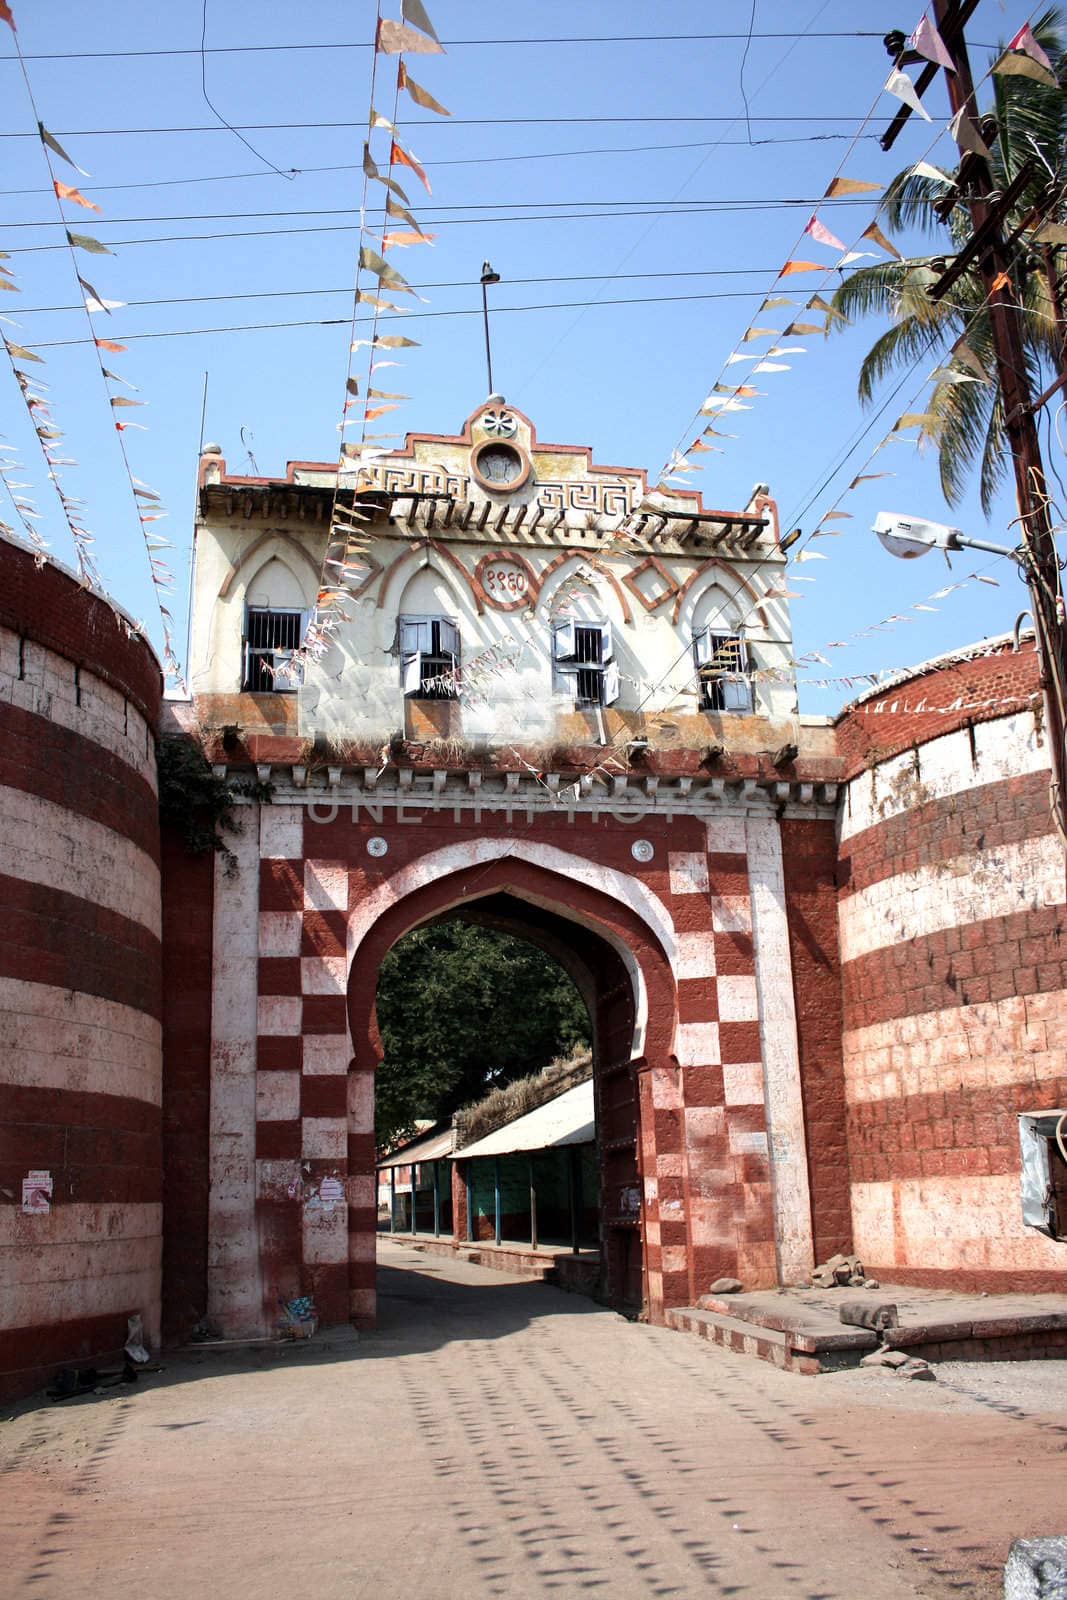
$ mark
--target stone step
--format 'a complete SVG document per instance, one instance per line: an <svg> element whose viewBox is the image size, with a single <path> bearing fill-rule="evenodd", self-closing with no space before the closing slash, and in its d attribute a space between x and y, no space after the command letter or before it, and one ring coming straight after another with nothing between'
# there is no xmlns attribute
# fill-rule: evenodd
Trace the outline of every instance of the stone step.
<svg viewBox="0 0 1067 1600"><path fill-rule="evenodd" d="M861 1353L877 1348L880 1342L876 1333L869 1329L836 1323L829 1327L814 1327L802 1308L794 1306L770 1306L738 1296L720 1297L704 1295L700 1308L751 1325L780 1331L789 1337L792 1348L807 1353L836 1350L855 1350Z"/></svg>
<svg viewBox="0 0 1067 1600"><path fill-rule="evenodd" d="M696 1334L736 1354L768 1361L782 1369L808 1375L856 1366L865 1352L874 1346L866 1340L841 1339L831 1335L823 1347L809 1335L801 1335L804 1344L797 1344L798 1336L790 1332L714 1311L693 1307L669 1309L666 1314L667 1325L679 1331Z"/></svg>

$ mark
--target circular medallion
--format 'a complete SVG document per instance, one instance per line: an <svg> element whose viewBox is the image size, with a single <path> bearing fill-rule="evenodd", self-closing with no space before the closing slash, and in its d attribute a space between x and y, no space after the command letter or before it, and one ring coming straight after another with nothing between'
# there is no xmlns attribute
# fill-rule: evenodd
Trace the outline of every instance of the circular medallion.
<svg viewBox="0 0 1067 1600"><path fill-rule="evenodd" d="M517 422L513 415L505 410L490 409L485 412L480 420L480 425L486 434L501 438L512 438L517 430Z"/></svg>
<svg viewBox="0 0 1067 1600"><path fill-rule="evenodd" d="M631 853L634 859L642 863L648 863L654 857L654 845L646 839L638 839L631 844Z"/></svg>
<svg viewBox="0 0 1067 1600"><path fill-rule="evenodd" d="M477 564L474 576L487 603L500 610L513 611L533 604L536 600L539 586L535 574L523 557L515 552L508 551L484 556Z"/></svg>
<svg viewBox="0 0 1067 1600"><path fill-rule="evenodd" d="M529 476L531 468L529 460L522 448L514 443L499 442L493 438L476 446L471 455L471 470L479 485L487 491L497 493L509 493L523 485Z"/></svg>
<svg viewBox="0 0 1067 1600"><path fill-rule="evenodd" d="M386 839L380 836L372 836L367 841L366 845L367 853L373 857L382 857L387 853L388 845Z"/></svg>

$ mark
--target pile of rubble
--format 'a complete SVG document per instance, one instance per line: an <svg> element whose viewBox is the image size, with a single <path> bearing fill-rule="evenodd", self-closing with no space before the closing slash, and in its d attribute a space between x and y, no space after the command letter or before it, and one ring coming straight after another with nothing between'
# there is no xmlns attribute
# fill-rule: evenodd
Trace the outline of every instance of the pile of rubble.
<svg viewBox="0 0 1067 1600"><path fill-rule="evenodd" d="M823 1289L842 1287L854 1287L872 1290L880 1287L879 1280L866 1276L862 1262L858 1256L852 1255L835 1254L814 1268L812 1275L812 1287Z"/></svg>

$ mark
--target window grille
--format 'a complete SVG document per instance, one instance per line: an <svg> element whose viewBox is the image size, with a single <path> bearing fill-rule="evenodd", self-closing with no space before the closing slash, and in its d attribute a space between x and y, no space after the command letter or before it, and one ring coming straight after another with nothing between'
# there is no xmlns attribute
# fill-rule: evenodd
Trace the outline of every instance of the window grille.
<svg viewBox="0 0 1067 1600"><path fill-rule="evenodd" d="M568 620L554 625L552 645L553 660L559 674L573 688L576 707L612 705L619 698L620 676L614 659L611 624L599 622L580 623Z"/></svg>
<svg viewBox="0 0 1067 1600"><path fill-rule="evenodd" d="M745 639L742 634L722 634L706 629L694 636L693 647L701 693L701 708L707 710L733 712L751 712L753 708L752 684L748 676L750 665Z"/></svg>
<svg viewBox="0 0 1067 1600"><path fill-rule="evenodd" d="M295 690L302 678L289 674L281 674L278 670L300 646L303 630L303 613L299 611L283 611L249 606L246 613L242 690L255 693L290 692Z"/></svg>

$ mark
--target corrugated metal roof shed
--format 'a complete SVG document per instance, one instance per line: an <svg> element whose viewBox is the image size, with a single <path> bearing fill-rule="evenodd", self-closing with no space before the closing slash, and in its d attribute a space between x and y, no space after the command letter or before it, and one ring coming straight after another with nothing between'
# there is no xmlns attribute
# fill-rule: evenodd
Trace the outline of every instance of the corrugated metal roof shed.
<svg viewBox="0 0 1067 1600"><path fill-rule="evenodd" d="M377 1169L382 1170L435 1160L452 1153L453 1131L450 1127L431 1136L399 1148L377 1162Z"/></svg>
<svg viewBox="0 0 1067 1600"><path fill-rule="evenodd" d="M593 1082L589 1079L452 1155L453 1160L559 1147L592 1142L595 1137Z"/></svg>

